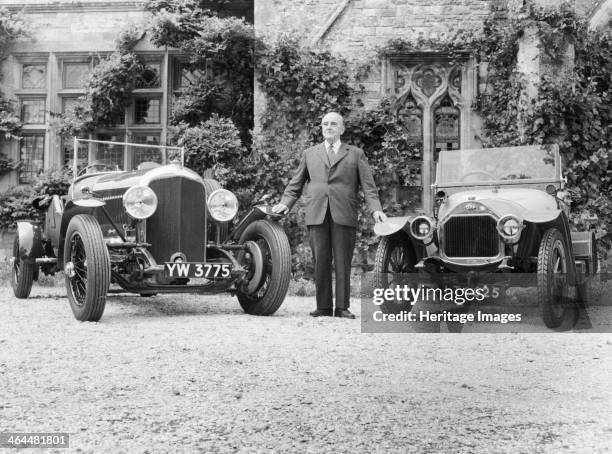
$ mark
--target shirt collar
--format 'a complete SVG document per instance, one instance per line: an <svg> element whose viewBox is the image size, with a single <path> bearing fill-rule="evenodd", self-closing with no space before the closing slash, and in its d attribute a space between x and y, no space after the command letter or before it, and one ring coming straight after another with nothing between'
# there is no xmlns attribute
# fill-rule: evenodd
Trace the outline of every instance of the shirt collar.
<svg viewBox="0 0 612 454"><path fill-rule="evenodd" d="M336 140L332 145L334 153L337 154L339 150L341 145L341 141L340 140ZM325 143L326 151L328 148L328 143L327 141L323 142Z"/></svg>

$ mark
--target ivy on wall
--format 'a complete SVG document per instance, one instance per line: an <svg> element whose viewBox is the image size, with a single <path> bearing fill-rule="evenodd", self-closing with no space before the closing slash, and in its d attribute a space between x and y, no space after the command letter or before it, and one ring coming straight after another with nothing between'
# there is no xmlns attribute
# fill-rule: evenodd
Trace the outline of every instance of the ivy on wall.
<svg viewBox="0 0 612 454"><path fill-rule="evenodd" d="M465 30L433 38L395 39L379 49L379 58L398 52L430 51L459 56L466 51L472 52L480 63L487 66L486 88L474 106L483 118L483 146L501 146L558 143L567 166L568 188L572 201L572 222L579 229L596 227L599 239L609 248L612 229L612 157L611 152L612 120L610 35L588 31L585 21L577 16L571 5L566 3L554 9L545 9L527 3L518 14L502 20L494 13L486 20L483 30ZM328 52L301 48L295 40L284 38L266 50L258 61L258 81L266 95L268 106L262 118L263 136L267 144L294 157L302 149L320 139L318 123L325 112L335 110L345 115L347 129L344 139L362 147L370 161L384 202L396 183L394 171L406 169L405 158L415 155L386 100L377 109L365 110L359 100L359 75L351 73L352 64ZM520 42L529 29L535 30L539 42L542 73L533 101L525 96L529 80L517 71L517 59ZM572 59L567 46L573 46L575 52L573 67L561 77L557 77L559 66ZM361 229L363 235L357 246L365 250L372 241L367 235L367 230ZM403 207L386 206L388 213L402 211ZM595 226L590 224L591 214L596 214L599 220ZM362 222L368 224L367 217L361 216Z"/></svg>
<svg viewBox="0 0 612 454"><path fill-rule="evenodd" d="M99 61L86 82L85 93L74 106L68 109L66 113L60 116L60 134L68 136L77 136L94 131L98 127L113 126L122 121L126 108L130 105L132 92L134 88L134 81L144 74L146 66L133 51L134 46L143 35L143 31L135 27L129 27L119 34L115 44L116 50L107 57Z"/></svg>
<svg viewBox="0 0 612 454"><path fill-rule="evenodd" d="M161 47L167 46L180 49L185 59L185 70L190 72L190 81L175 101L171 121L173 125L186 124L195 128L215 114L229 118L239 130L243 144L249 149L252 140L250 133L253 127L253 94L254 54L258 44L253 25L234 17L220 17L215 11L205 8L196 0L151 0L146 7L154 15L147 30L154 45Z"/></svg>
<svg viewBox="0 0 612 454"><path fill-rule="evenodd" d="M8 57L10 49L15 42L22 40L27 39L30 33L29 27L21 13L13 13L3 7L0 7L0 64ZM22 124L18 116L16 115L13 102L5 97L0 90L0 137L6 139L19 138L19 134L21 130ZM19 163L11 160L5 155L0 152L0 175L9 171L14 170L19 168Z"/></svg>
<svg viewBox="0 0 612 454"><path fill-rule="evenodd" d="M608 33L589 31L585 20L577 16L571 4L565 3L555 9L546 9L527 4L518 16L508 21L503 27L488 25L478 50L487 57L490 87L481 97L479 104L484 121L484 143L488 146L498 146L554 143L558 144L566 166L565 173L568 179L568 190L572 203L572 222L579 229L595 228L599 239L606 248L610 249L612 230L612 110L612 36ZM514 71L519 42L528 29L534 30L540 42L540 66L544 70L537 87L537 95L530 101L522 96L528 82ZM596 214L598 221L593 225L592 216ZM573 65L567 66L568 57Z"/></svg>

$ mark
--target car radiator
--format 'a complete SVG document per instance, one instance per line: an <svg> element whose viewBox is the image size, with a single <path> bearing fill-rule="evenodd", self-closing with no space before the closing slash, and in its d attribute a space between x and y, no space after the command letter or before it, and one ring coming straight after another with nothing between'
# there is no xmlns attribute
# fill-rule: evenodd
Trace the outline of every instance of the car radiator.
<svg viewBox="0 0 612 454"><path fill-rule="evenodd" d="M499 255L499 235L496 228L496 221L493 217L486 215L478 216L460 216L452 217L443 225L444 245L443 249L446 256L455 258L466 257L493 257Z"/></svg>
<svg viewBox="0 0 612 454"><path fill-rule="evenodd" d="M187 261L205 261L206 241L206 218L205 191L203 186L200 182L181 177L173 177L151 181L150 186L156 194L158 199L158 207L156 211L147 221L147 243L151 244L149 250L159 264L170 260L172 255L179 252L185 255Z"/></svg>

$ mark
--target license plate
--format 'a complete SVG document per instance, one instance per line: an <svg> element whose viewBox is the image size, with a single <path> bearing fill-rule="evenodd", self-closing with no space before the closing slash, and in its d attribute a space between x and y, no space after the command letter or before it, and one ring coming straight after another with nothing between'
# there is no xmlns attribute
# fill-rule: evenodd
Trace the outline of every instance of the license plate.
<svg viewBox="0 0 612 454"><path fill-rule="evenodd" d="M170 277L184 277L207 278L225 278L230 277L232 269L232 265L228 263L212 263L190 262L165 262L165 270Z"/></svg>

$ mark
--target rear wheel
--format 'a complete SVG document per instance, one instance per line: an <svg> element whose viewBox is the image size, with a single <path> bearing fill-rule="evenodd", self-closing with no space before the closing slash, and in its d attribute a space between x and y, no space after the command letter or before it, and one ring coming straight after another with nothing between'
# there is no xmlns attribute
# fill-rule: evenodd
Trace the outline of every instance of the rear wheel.
<svg viewBox="0 0 612 454"><path fill-rule="evenodd" d="M568 329L574 325L577 313L575 305L569 299L568 271L569 265L567 248L561 232L554 227L546 231L542 237L538 253L537 268L538 302L541 315L545 325L549 328L554 329L564 327Z"/></svg>
<svg viewBox="0 0 612 454"><path fill-rule="evenodd" d="M106 297L109 287L111 274L109 254L98 221L91 215L77 215L70 221L67 231L64 249L65 271L65 278L68 296L75 318L81 321L98 321L104 312Z"/></svg>
<svg viewBox="0 0 612 454"><path fill-rule="evenodd" d="M207 234L209 239L216 240L218 231L221 243L227 238L229 229L229 225L227 222L223 223L219 223L212 218L207 207L208 223L208 230ZM222 189L222 187L218 181L213 179L203 179L204 189L205 187L206 200L216 189Z"/></svg>
<svg viewBox="0 0 612 454"><path fill-rule="evenodd" d="M246 283L240 286L237 292L238 299L243 309L247 313L255 315L271 315L280 307L287 293L291 271L291 254L289 242L283 229L276 224L265 220L260 220L249 225L241 235L240 243L248 246L251 251L240 255L239 260L244 267L248 270Z"/></svg>
<svg viewBox="0 0 612 454"><path fill-rule="evenodd" d="M19 243L19 238L17 234L13 243L13 256L12 277L11 282L14 294L17 298L23 299L29 297L33 283L36 265L33 263L26 263L20 258Z"/></svg>
<svg viewBox="0 0 612 454"><path fill-rule="evenodd" d="M406 283L407 273L416 273L415 265L417 261L410 239L405 232L401 231L392 235L383 237L380 242L376 251L374 267L374 287L380 289L393 289L398 285L402 285ZM397 313L403 310L411 311L413 305L405 301L386 300L381 306L382 310L388 313Z"/></svg>

